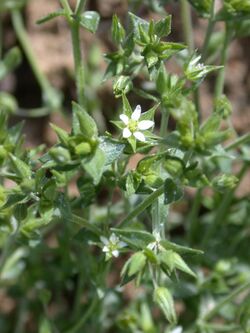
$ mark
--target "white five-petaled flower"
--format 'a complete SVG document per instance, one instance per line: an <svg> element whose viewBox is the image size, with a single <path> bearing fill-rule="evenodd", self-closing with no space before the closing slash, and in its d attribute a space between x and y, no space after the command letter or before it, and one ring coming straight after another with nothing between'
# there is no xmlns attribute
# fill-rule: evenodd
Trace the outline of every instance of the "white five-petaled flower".
<svg viewBox="0 0 250 333"><path fill-rule="evenodd" d="M108 240L105 236L101 236L100 239L104 245L102 251L106 253L106 259L110 259L112 256L117 257L119 256L119 250L128 245L124 242L119 240L121 239L118 237L113 233L112 233Z"/></svg>
<svg viewBox="0 0 250 333"><path fill-rule="evenodd" d="M196 57L195 57L189 62L188 67L188 72L189 70L190 74L195 75L196 79L200 78L207 74L207 72L208 72L206 67L203 63L199 63L199 62L201 59L201 55L200 55Z"/></svg>
<svg viewBox="0 0 250 333"><path fill-rule="evenodd" d="M139 120L141 116L141 106L137 105L130 118L125 114L120 114L120 118L122 121L126 126L123 130L123 138L128 138L132 136L133 136L138 140L143 142L147 140L146 139L144 135L141 131L147 130L148 129L154 126L154 122L150 120L143 120L139 121Z"/></svg>
<svg viewBox="0 0 250 333"><path fill-rule="evenodd" d="M155 239L155 241L148 244L147 247L148 248L151 250L155 250L156 252L160 250L161 246L160 244L161 238L160 234L157 232L154 233Z"/></svg>

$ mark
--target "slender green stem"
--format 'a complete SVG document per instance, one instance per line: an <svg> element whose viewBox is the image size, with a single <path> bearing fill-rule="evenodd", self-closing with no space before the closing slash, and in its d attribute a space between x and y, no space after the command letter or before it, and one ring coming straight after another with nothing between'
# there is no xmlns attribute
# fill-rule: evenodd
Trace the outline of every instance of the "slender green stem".
<svg viewBox="0 0 250 333"><path fill-rule="evenodd" d="M210 10L210 14L207 31L206 30L206 34L202 49L202 61L205 61L207 56L208 47L209 45L210 39L212 35L215 23L214 18L215 12L214 7L215 9L215 0L212 0Z"/></svg>
<svg viewBox="0 0 250 333"><path fill-rule="evenodd" d="M247 282L234 290L232 293L225 297L220 301L216 304L216 306L205 315L204 320L207 321L211 320L218 312L224 305L231 301L238 295L244 291L250 288L250 281Z"/></svg>
<svg viewBox="0 0 250 333"><path fill-rule="evenodd" d="M186 45L187 44L190 55L193 52L194 48L193 30L192 25L191 8L187 0L181 0L181 15L183 27L183 31L185 40Z"/></svg>
<svg viewBox="0 0 250 333"><path fill-rule="evenodd" d="M75 13L77 16L81 14L83 10L86 3L86 0L78 0L75 11Z"/></svg>
<svg viewBox="0 0 250 333"><path fill-rule="evenodd" d="M223 94L225 78L225 68L227 60L228 54L229 43L230 43L232 36L232 32L227 23L226 24L226 28L222 53L221 60L221 66L223 66L224 67L220 69L218 74L215 89L215 99L217 99Z"/></svg>
<svg viewBox="0 0 250 333"><path fill-rule="evenodd" d="M159 133L161 138L164 138L167 132L169 116L169 113L166 107L162 107L161 112L161 118L160 133ZM160 151L161 151L165 148L163 147L165 146L161 147Z"/></svg>
<svg viewBox="0 0 250 333"><path fill-rule="evenodd" d="M181 0L181 14L183 29L184 38L186 43L188 47L188 51L190 56L194 51L195 46L194 45L194 39L193 34L191 8L187 0ZM200 106L200 102L199 89L197 88L194 92L193 94L194 98L194 103L195 103L199 118L200 118L200 111L201 107Z"/></svg>
<svg viewBox="0 0 250 333"><path fill-rule="evenodd" d="M95 309L98 304L98 300L99 301L97 297L94 297L88 309L85 313L75 325L70 329L65 332L66 333L73 333L77 332L82 328L85 323L89 318L91 316Z"/></svg>
<svg viewBox="0 0 250 333"><path fill-rule="evenodd" d="M85 74L83 61L82 56L80 37L80 31L79 16L85 4L86 0L78 0L74 15L71 9L67 0L60 0L62 7L66 10L67 14L67 19L70 27L73 50L74 63L75 71L76 86L77 94L77 99L79 104L84 107L85 105Z"/></svg>
<svg viewBox="0 0 250 333"><path fill-rule="evenodd" d="M75 70L76 85L77 91L77 95L78 101L81 106L85 106L85 77L84 68L80 44L79 23L76 19L70 23L71 29L71 35L72 39L73 51Z"/></svg>
<svg viewBox="0 0 250 333"><path fill-rule="evenodd" d="M20 304L19 303L18 315L16 324L14 333L23 333L25 329L25 325L27 312L27 301L24 297L24 299L21 299Z"/></svg>
<svg viewBox="0 0 250 333"><path fill-rule="evenodd" d="M133 219L134 218L141 213L153 203L160 195L164 193L164 185L163 185L160 187L152 193L143 201L137 206L136 206L134 210L133 210L120 222L119 226L122 227L123 227L130 223Z"/></svg>
<svg viewBox="0 0 250 333"><path fill-rule="evenodd" d="M60 2L62 6L66 11L68 14L68 15L72 14L72 11L70 6L67 0L60 0Z"/></svg>
<svg viewBox="0 0 250 333"><path fill-rule="evenodd" d="M250 133L248 133L244 135L239 137L233 142L229 144L225 147L225 150L228 151L236 148L240 146L249 142L250 142Z"/></svg>
<svg viewBox="0 0 250 333"><path fill-rule="evenodd" d="M1 272L4 266L6 261L10 255L10 254L12 250L16 240L17 232L14 232L16 233L10 235L6 241L4 245L3 250L1 254L0 261L0 275L1 277Z"/></svg>
<svg viewBox="0 0 250 333"><path fill-rule="evenodd" d="M189 214L187 219L188 233L189 244L191 245L195 242L196 234L197 236L198 222L199 222L198 217L200 207L202 196L202 189L197 189L190 213Z"/></svg>
<svg viewBox="0 0 250 333"><path fill-rule="evenodd" d="M0 13L0 59L2 58L3 44L3 25L2 20L2 16Z"/></svg>
<svg viewBox="0 0 250 333"><path fill-rule="evenodd" d="M44 96L45 102L53 109L60 107L61 101L61 96L50 84L46 77L40 69L35 56L31 47L31 43L26 32L23 21L21 13L19 10L13 10L11 14L13 26L15 30L15 32L28 60L30 65L37 80L40 86Z"/></svg>

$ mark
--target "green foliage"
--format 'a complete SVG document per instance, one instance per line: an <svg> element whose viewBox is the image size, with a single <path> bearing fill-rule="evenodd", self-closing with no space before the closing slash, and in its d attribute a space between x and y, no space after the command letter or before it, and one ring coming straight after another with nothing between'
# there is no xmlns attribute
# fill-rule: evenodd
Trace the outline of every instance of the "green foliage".
<svg viewBox="0 0 250 333"><path fill-rule="evenodd" d="M69 133L54 124L50 124L57 137L57 142L51 147L41 146L25 149L21 123L10 127L8 120L11 113L18 113L18 102L7 92L0 92L0 282L4 297L13 300L14 306L11 314L0 313L1 332L77 333L82 332L174 333L179 332L249 332L249 290L250 286L249 251L249 221L250 205L248 195L237 196L236 191L249 167L249 134L237 138L231 124L232 105L223 93L223 76L227 47L232 38L249 34L249 6L247 0L227 0L219 11L213 14L212 1L189 1L199 15L210 20L205 46L208 52L189 51L184 44L169 41L171 30L171 16L165 13L163 5L171 1L130 1L132 12L120 20L115 13L112 18L111 35L114 45L113 52L105 55L108 65L103 79L112 79L114 96L118 99L118 112L113 109L109 120L115 127L116 132L108 133L99 121L102 117L97 91L103 73L99 70L100 52L95 48L89 50L89 58L82 62L79 35L80 26L94 34L99 27L100 15L94 11L85 11L85 1L78 0L75 9L67 0L60 2L63 8L40 19L39 24L61 16L65 17L71 30L76 72L77 101L72 103L72 121ZM215 97L209 114L203 120L197 99L200 85L212 71L217 80ZM0 80L14 70L21 60L19 49L13 48L0 60ZM60 106L57 93L42 79L43 91L47 99L46 105ZM134 14L142 3L157 12L157 20L146 20ZM16 11L25 2L1 1L0 10ZM213 24L219 20L225 21L225 28L212 37ZM211 63L218 55L218 40L222 54L222 66L215 66ZM178 67L175 75L166 64L170 58Z"/></svg>

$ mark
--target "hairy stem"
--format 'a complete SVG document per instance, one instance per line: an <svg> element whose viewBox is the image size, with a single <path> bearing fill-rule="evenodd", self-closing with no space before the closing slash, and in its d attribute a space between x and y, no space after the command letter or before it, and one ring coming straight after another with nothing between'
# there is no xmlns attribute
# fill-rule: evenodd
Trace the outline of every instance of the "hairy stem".
<svg viewBox="0 0 250 333"><path fill-rule="evenodd" d="M221 66L223 66L224 67L220 69L218 74L215 89L215 99L218 99L223 94L225 78L225 68L228 56L228 52L229 44L231 40L232 36L232 32L227 23L226 25L225 34L223 47L222 51L221 62Z"/></svg>
<svg viewBox="0 0 250 333"><path fill-rule="evenodd" d="M201 202L202 196L202 189L197 189L191 210L189 214L187 219L188 233L189 244L192 245L195 241L197 233L198 225L199 219L198 221L198 216Z"/></svg>
<svg viewBox="0 0 250 333"><path fill-rule="evenodd" d="M202 49L202 61L204 61L206 60L208 48L211 36L212 36L213 30L215 23L214 18L215 12L214 7L215 9L215 0L212 0L210 10L210 15L207 29L206 33L205 38Z"/></svg>
<svg viewBox="0 0 250 333"><path fill-rule="evenodd" d="M225 150L228 151L232 149L234 149L249 142L250 142L250 133L246 133L245 135L239 137L233 142L229 144L225 147Z"/></svg>
<svg viewBox="0 0 250 333"><path fill-rule="evenodd" d="M193 52L194 48L193 30L192 25L191 8L187 0L181 0L181 16L183 27L183 32L185 40L186 45L187 44L190 55Z"/></svg>
<svg viewBox="0 0 250 333"><path fill-rule="evenodd" d="M75 11L75 13L77 16L80 15L83 10L86 3L86 0L78 0L77 3Z"/></svg>
<svg viewBox="0 0 250 333"><path fill-rule="evenodd" d="M97 297L94 297L91 302L89 307L86 312L85 312L83 316L81 316L80 320L70 329L65 332L66 333L73 333L77 332L82 328L85 323L89 318L91 316L95 309L98 304L98 300L99 301Z"/></svg>
<svg viewBox="0 0 250 333"><path fill-rule="evenodd" d="M123 227L130 223L133 219L134 218L141 213L153 203L160 195L164 193L164 185L163 185L153 192L143 201L138 205L136 206L134 210L133 210L123 219L119 225L121 227Z"/></svg>
<svg viewBox="0 0 250 333"><path fill-rule="evenodd" d="M80 30L79 23L76 18L76 20L72 21L70 25L71 29L71 33L73 49L74 62L75 70L76 85L77 93L77 98L80 105L84 107L85 105L85 77L84 68L80 44Z"/></svg>
<svg viewBox="0 0 250 333"><path fill-rule="evenodd" d="M67 0L60 0L60 2L62 6L66 11L69 15L72 14L72 11L70 6Z"/></svg>

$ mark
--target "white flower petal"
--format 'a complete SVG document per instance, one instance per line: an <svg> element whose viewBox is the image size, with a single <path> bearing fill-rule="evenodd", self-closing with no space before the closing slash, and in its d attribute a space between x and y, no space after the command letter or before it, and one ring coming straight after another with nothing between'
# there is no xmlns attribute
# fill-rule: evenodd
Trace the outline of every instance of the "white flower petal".
<svg viewBox="0 0 250 333"><path fill-rule="evenodd" d="M117 244L118 247L121 248L128 246L127 245L125 242L121 241L120 240Z"/></svg>
<svg viewBox="0 0 250 333"><path fill-rule="evenodd" d="M112 253L113 256L117 258L119 255L119 251L117 250L113 250Z"/></svg>
<svg viewBox="0 0 250 333"><path fill-rule="evenodd" d="M105 245L102 250L104 252L109 252L109 247Z"/></svg>
<svg viewBox="0 0 250 333"><path fill-rule="evenodd" d="M136 139L140 141L145 142L146 140L146 139L143 133L139 132L134 132L133 134Z"/></svg>
<svg viewBox="0 0 250 333"><path fill-rule="evenodd" d="M137 105L134 111L131 116L131 119L137 121L138 121L141 115L141 106L139 105Z"/></svg>
<svg viewBox="0 0 250 333"><path fill-rule="evenodd" d="M119 239L114 233L112 233L109 239L111 243L115 244L116 243L120 240Z"/></svg>
<svg viewBox="0 0 250 333"><path fill-rule="evenodd" d="M129 121L129 119L127 115L123 114L122 113L119 117L123 122L125 125L128 125Z"/></svg>
<svg viewBox="0 0 250 333"><path fill-rule="evenodd" d="M178 326L169 333L182 333L183 331L182 327L180 326Z"/></svg>
<svg viewBox="0 0 250 333"><path fill-rule="evenodd" d="M143 120L138 123L138 128L141 130L146 130L154 126L154 122L150 120Z"/></svg>
<svg viewBox="0 0 250 333"><path fill-rule="evenodd" d="M148 244L147 247L148 248L151 250L154 250L156 247L156 242L152 242Z"/></svg>
<svg viewBox="0 0 250 333"><path fill-rule="evenodd" d="M129 130L130 129L126 127L126 128L123 129L123 137L125 138L129 138L132 134L133 133Z"/></svg>
<svg viewBox="0 0 250 333"><path fill-rule="evenodd" d="M101 242L105 244L106 246L109 242L108 239L106 237L102 236L100 238Z"/></svg>
<svg viewBox="0 0 250 333"><path fill-rule="evenodd" d="M201 55L198 56L192 59L194 60L190 61L189 65L191 66L195 66L199 61L201 59Z"/></svg>

